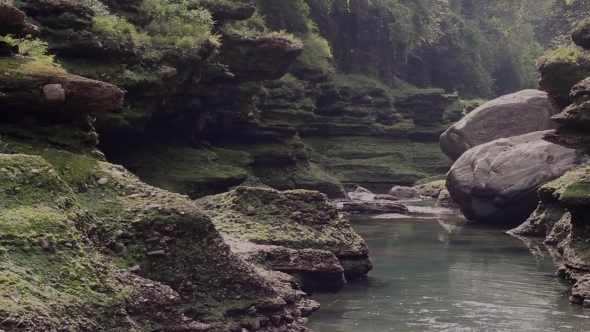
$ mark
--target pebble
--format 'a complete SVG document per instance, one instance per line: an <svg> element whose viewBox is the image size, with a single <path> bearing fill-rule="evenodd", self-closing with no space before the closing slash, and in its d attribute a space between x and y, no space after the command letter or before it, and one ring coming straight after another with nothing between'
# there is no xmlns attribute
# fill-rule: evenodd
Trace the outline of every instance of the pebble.
<svg viewBox="0 0 590 332"><path fill-rule="evenodd" d="M586 299L583 301L583 306L587 308L590 307L590 300Z"/></svg>
<svg viewBox="0 0 590 332"><path fill-rule="evenodd" d="M100 179L96 182L100 185L106 185L108 182L109 181L108 178L104 177Z"/></svg>
<svg viewBox="0 0 590 332"><path fill-rule="evenodd" d="M27 244L23 245L21 249L25 252L29 252L31 251L31 247Z"/></svg>
<svg viewBox="0 0 590 332"><path fill-rule="evenodd" d="M121 230L118 230L114 232L116 233L114 234L118 237L120 237L125 233Z"/></svg>
<svg viewBox="0 0 590 332"><path fill-rule="evenodd" d="M138 265L135 265L129 268L130 273L131 272L135 272L140 270L142 268Z"/></svg>
<svg viewBox="0 0 590 332"><path fill-rule="evenodd" d="M4 172L8 172L9 171L5 168L0 168L0 171Z"/></svg>
<svg viewBox="0 0 590 332"><path fill-rule="evenodd" d="M41 244L42 249L47 250L51 249L51 243L46 239L44 239Z"/></svg>
<svg viewBox="0 0 590 332"><path fill-rule="evenodd" d="M39 170L37 169L32 169L31 172L34 173L39 173Z"/></svg>
<svg viewBox="0 0 590 332"><path fill-rule="evenodd" d="M252 206L248 206L247 209L248 212L254 212L255 210L256 209Z"/></svg>

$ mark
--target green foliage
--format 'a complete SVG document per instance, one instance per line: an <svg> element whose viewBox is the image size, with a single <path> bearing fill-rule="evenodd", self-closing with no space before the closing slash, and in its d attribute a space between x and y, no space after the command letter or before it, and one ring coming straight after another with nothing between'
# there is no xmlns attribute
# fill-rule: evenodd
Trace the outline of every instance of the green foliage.
<svg viewBox="0 0 590 332"><path fill-rule="evenodd" d="M193 48L208 40L218 44L218 38L212 34L213 22L210 13L206 10L201 8L189 9L189 1L185 0L176 1L162 0L145 0L141 5L140 10L150 23L146 27L146 32L151 36L151 40L154 44L161 45L170 45Z"/></svg>
<svg viewBox="0 0 590 332"><path fill-rule="evenodd" d="M540 62L546 61L555 62L559 62L584 63L590 61L590 52L586 51L580 47L573 45L569 45L569 46L547 51L540 59Z"/></svg>
<svg viewBox="0 0 590 332"><path fill-rule="evenodd" d="M96 14L93 18L92 31L101 36L117 41L130 43L135 47L146 47L147 58L151 54L157 57L159 53L158 48L173 46L175 47L196 48L207 40L217 44L219 43L218 37L212 33L213 23L210 12L201 8L189 9L190 2L186 0L179 1L161 0L147 0L142 3L139 9L139 18L143 25L134 25L122 17L111 14L107 7L98 0L79 0L84 4L93 9Z"/></svg>
<svg viewBox="0 0 590 332"><path fill-rule="evenodd" d="M4 42L12 46L18 46L20 55L47 61L50 62L54 62L54 56L47 54L48 43L39 39L35 38L28 34L25 38L18 38L12 35L0 36L0 42Z"/></svg>
<svg viewBox="0 0 590 332"><path fill-rule="evenodd" d="M408 68L410 72L408 79L411 83L421 86L439 86L448 91L457 91L468 98L481 97L489 98L499 95L510 93L525 88L534 88L538 82L535 67L535 61L542 52L542 48L536 40L533 25L523 14L527 6L527 0L511 1L503 0L494 2L478 0L451 1L451 10L441 22L442 36L436 44L420 48L410 56Z"/></svg>
<svg viewBox="0 0 590 332"><path fill-rule="evenodd" d="M303 41L304 46L304 50L299 59L302 66L327 72L332 71L330 61L332 58L332 54L330 46L326 39L319 35L317 25L310 19L310 8L304 0L298 0L294 2L302 16L304 16L307 29L307 33L301 35L300 37Z"/></svg>
<svg viewBox="0 0 590 332"><path fill-rule="evenodd" d="M536 24L536 31L537 37L543 45L553 48L562 47L567 45L571 42L570 33L572 28L580 25L590 17L590 0L545 0L540 9L534 12L534 20ZM542 1L540 0L528 0L531 1Z"/></svg>
<svg viewBox="0 0 590 332"><path fill-rule="evenodd" d="M228 35L236 35L252 37L260 36L261 37L275 37L287 39L295 43L301 43L301 40L294 35L285 31L286 30L275 31L268 29L265 25L265 18L257 12L250 18L242 21L236 21L225 23L221 30Z"/></svg>
<svg viewBox="0 0 590 332"><path fill-rule="evenodd" d="M255 4L260 11L266 15L263 19L267 28L277 31L284 30L294 35L304 46L304 50L302 54L295 65L295 69L301 67L315 70L323 72L332 72L333 68L331 64L332 56L331 48L327 40L319 34L318 28L311 18L310 8L305 0L286 1L268 0L255 0Z"/></svg>
<svg viewBox="0 0 590 332"><path fill-rule="evenodd" d="M125 19L109 15L104 15L100 14L93 17L93 22L92 31L102 36L120 41L128 41L137 47L148 43L148 39L146 35L137 31L136 27Z"/></svg>

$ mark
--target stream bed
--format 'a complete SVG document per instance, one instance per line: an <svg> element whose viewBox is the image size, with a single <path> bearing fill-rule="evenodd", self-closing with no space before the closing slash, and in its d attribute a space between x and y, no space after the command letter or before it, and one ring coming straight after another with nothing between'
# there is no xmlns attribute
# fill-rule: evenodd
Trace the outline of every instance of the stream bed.
<svg viewBox="0 0 590 332"><path fill-rule="evenodd" d="M371 216L351 217L352 226L364 237L370 248L374 267L366 280L351 282L341 291L335 294L315 294L311 297L322 304L322 309L311 317L307 326L316 332L450 331L527 331L534 332L569 331L590 331L590 311L569 303L567 291L572 285L554 276L561 259L555 250L546 248L541 242L523 241L502 233L505 229L482 227L450 214L438 214L425 202L411 208L411 217L401 219L376 219Z"/></svg>

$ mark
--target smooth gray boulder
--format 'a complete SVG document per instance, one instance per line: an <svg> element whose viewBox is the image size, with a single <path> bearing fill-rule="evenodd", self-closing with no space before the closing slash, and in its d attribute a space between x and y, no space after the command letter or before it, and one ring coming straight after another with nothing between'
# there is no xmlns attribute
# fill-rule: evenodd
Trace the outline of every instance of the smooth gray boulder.
<svg viewBox="0 0 590 332"><path fill-rule="evenodd" d="M533 132L558 128L557 124L549 119L555 113L547 99L547 93L538 90L528 89L500 97L484 104L473 111L445 131L440 137L440 148L451 160L456 160L466 151L476 146L501 138L506 138Z"/></svg>
<svg viewBox="0 0 590 332"><path fill-rule="evenodd" d="M504 139L500 139L477 146L464 153L453 165L447 175L446 186L454 202L458 204L465 217L470 220L493 224L519 224L526 220L535 209L538 202L537 191L542 185L559 177L574 166L582 161L584 154L579 150L571 149L545 141L541 138L548 131L541 131Z"/></svg>
<svg viewBox="0 0 590 332"><path fill-rule="evenodd" d="M420 198L420 194L415 188L409 187L397 186L395 186L389 190L388 194L392 196L396 197L399 199L409 199Z"/></svg>

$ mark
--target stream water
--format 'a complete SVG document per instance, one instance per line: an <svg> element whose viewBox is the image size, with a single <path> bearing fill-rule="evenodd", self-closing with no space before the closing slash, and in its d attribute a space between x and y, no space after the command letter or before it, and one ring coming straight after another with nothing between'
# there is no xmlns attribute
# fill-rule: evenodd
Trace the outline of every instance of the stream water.
<svg viewBox="0 0 590 332"><path fill-rule="evenodd" d="M557 253L548 249L540 243L526 242L504 234L498 229L486 228L469 223L457 216L434 214L435 210L427 206L411 208L412 216L402 219L375 219L367 215L351 220L353 226L368 243L375 266L367 280L349 283L344 290L335 294L316 294L311 297L322 304L322 309L313 316L307 326L317 332L453 331L519 331L523 332L590 331L590 311L569 303L567 292L571 285L554 276L560 260Z"/></svg>

